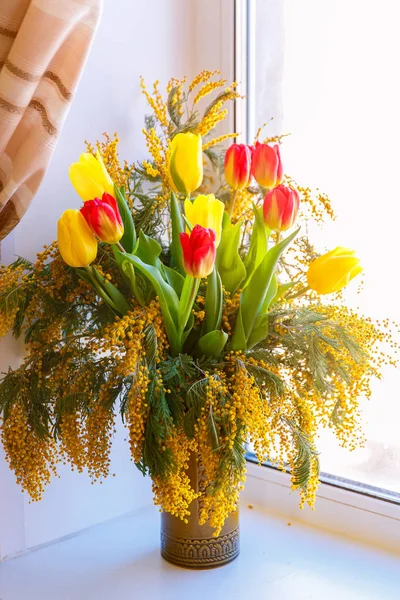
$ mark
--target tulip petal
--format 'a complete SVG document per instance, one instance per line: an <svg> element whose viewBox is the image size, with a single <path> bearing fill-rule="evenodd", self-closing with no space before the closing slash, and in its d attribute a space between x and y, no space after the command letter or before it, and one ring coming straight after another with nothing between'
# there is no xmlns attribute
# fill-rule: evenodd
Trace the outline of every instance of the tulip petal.
<svg viewBox="0 0 400 600"><path fill-rule="evenodd" d="M180 233L180 239L183 256L183 260L186 273L192 277L199 278L208 276L212 271L215 260L216 247L215 246L215 232L211 229L204 228L197 224L193 229L189 236L187 233Z"/></svg>
<svg viewBox="0 0 400 600"><path fill-rule="evenodd" d="M115 198L110 194L106 192L104 192L102 196L102 203L104 203L108 205L112 210L115 216L117 222L121 225L123 225L122 219L119 210L117 202Z"/></svg>
<svg viewBox="0 0 400 600"><path fill-rule="evenodd" d="M225 208L224 203L215 198L214 194L210 194L206 195L198 195L193 202L187 199L184 202L185 215L192 226L199 225L204 228L214 230L216 235L216 246L218 247L221 237L222 225L222 221Z"/></svg>
<svg viewBox="0 0 400 600"><path fill-rule="evenodd" d="M193 260L193 255L191 246L190 242L190 238L188 233L180 233L180 241L182 249L183 259L184 266L186 273L193 276L192 264Z"/></svg>
<svg viewBox="0 0 400 600"><path fill-rule="evenodd" d="M192 132L178 133L173 139L170 146L171 155L170 162L170 174L177 189L187 195L194 191L201 185L203 177L202 140L201 135L197 135Z"/></svg>
<svg viewBox="0 0 400 600"><path fill-rule="evenodd" d="M280 156L275 150L275 149L267 144L261 144L257 142L254 149L252 159L252 173L254 177L259 185L270 189L275 187L278 183L277 176L279 166Z"/></svg>
<svg viewBox="0 0 400 600"><path fill-rule="evenodd" d="M342 247L338 247L333 250L317 258L311 263L307 272L307 281L310 288L322 295L338 292L343 288L357 275L362 271L359 260L355 255L354 251Z"/></svg>
<svg viewBox="0 0 400 600"><path fill-rule="evenodd" d="M104 191L113 196L114 192L114 184L105 166L102 158L99 152L100 151L97 151L96 156L97 163L99 167L99 171L103 180L105 183L105 187Z"/></svg>
<svg viewBox="0 0 400 600"><path fill-rule="evenodd" d="M226 152L224 165L225 179L230 187L236 190L245 188L249 183L251 172L251 150L246 144L232 144Z"/></svg>
<svg viewBox="0 0 400 600"><path fill-rule="evenodd" d="M106 192L113 196L114 192L114 185L98 152L96 158L90 153L83 153L80 157L79 162L71 164L69 169L69 173L72 184L77 192L84 201L90 200L96 197L101 198L103 193Z"/></svg>
<svg viewBox="0 0 400 600"><path fill-rule="evenodd" d="M92 263L95 259L97 254L97 243L90 228L82 214L77 209L69 209L63 213L58 222L58 246L63 259L70 267L85 267Z"/></svg>
<svg viewBox="0 0 400 600"><path fill-rule="evenodd" d="M84 164L80 163L72 163L69 168L69 175L73 186L81 198L85 201L91 200L96 197L101 197L104 191L101 183L89 177L88 172Z"/></svg>
<svg viewBox="0 0 400 600"><path fill-rule="evenodd" d="M116 218L115 213L111 207L102 203L103 204L94 206L91 214L90 223L92 228L97 234L100 239L105 242L111 244L117 243L121 238L123 234L123 229Z"/></svg>
<svg viewBox="0 0 400 600"><path fill-rule="evenodd" d="M267 193L264 200L263 209L264 221L268 228L279 232L287 230L294 225L297 216L299 205L299 196L297 191L281 184Z"/></svg>

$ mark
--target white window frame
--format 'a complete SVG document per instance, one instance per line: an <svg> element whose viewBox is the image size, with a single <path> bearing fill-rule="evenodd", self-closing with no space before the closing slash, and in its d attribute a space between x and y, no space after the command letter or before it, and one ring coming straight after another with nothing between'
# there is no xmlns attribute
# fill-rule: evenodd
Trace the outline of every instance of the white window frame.
<svg viewBox="0 0 400 600"><path fill-rule="evenodd" d="M281 516L290 522L298 521L339 534L357 539L372 545L399 552L400 544L400 495L379 489L379 496L373 496L374 488L325 474L321 474L321 482L317 495L315 510L307 508L299 510L299 493L291 490L290 475L267 465L260 466L250 460L248 462L246 487L242 494L242 501L250 505L264 508ZM253 0L219 0L223 7L225 19L224 25L231 24L231 35L227 35L226 30L221 28L223 49L221 53L221 69L226 77L239 83L239 91L246 97L236 103L234 114L234 126L239 135L239 141L251 143L250 137L256 129L257 124L252 122L251 100L254 96L255 74L252 70L254 63L254 37L248 34L256 17ZM227 58L224 54L234 51L234 60Z"/></svg>

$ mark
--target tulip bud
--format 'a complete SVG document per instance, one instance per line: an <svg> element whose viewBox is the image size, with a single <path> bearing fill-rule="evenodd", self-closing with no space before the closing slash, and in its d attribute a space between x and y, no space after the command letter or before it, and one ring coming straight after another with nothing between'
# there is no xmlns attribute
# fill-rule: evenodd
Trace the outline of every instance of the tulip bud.
<svg viewBox="0 0 400 600"><path fill-rule="evenodd" d="M115 198L108 193L104 193L101 200L97 198L85 202L80 211L86 220L91 229L101 241L111 244L116 244L121 238L124 232L124 228L120 213Z"/></svg>
<svg viewBox="0 0 400 600"><path fill-rule="evenodd" d="M212 229L206 228L196 225L190 234L184 233L180 233L180 239L182 250L184 267L187 274L197 278L206 277L212 272L215 260L216 252L216 246L215 241L216 237L215 233Z"/></svg>
<svg viewBox="0 0 400 600"><path fill-rule="evenodd" d="M355 252L349 249L339 247L319 257L310 264L307 274L306 274L309 287L321 295L333 293L338 291L345 287L352 279L362 271L359 259L355 256Z"/></svg>
<svg viewBox="0 0 400 600"><path fill-rule="evenodd" d="M267 144L263 144L256 142L252 155L252 173L258 184L263 187L271 189L280 184L283 178L283 169L278 145L271 146Z"/></svg>
<svg viewBox="0 0 400 600"><path fill-rule="evenodd" d="M284 231L290 228L296 221L299 205L299 195L297 191L283 185L279 185L267 193L264 200L263 209L264 221L267 227L278 232Z"/></svg>
<svg viewBox="0 0 400 600"><path fill-rule="evenodd" d="M215 231L216 237L216 247L218 247L221 238L222 222L224 211L224 203L215 198L214 194L210 194L208 195L198 195L193 202L187 199L186 199L184 204L185 214L188 220L192 226L199 225L204 228L209 228Z"/></svg>
<svg viewBox="0 0 400 600"><path fill-rule="evenodd" d="M203 176L202 137L191 132L176 134L171 142L170 175L177 190L187 195L194 191L202 184Z"/></svg>
<svg viewBox="0 0 400 600"><path fill-rule="evenodd" d="M97 253L97 242L89 226L80 211L76 209L68 209L62 215L58 222L58 245L60 253L64 261L71 267L85 267L91 264L95 260Z"/></svg>
<svg viewBox="0 0 400 600"><path fill-rule="evenodd" d="M225 178L229 186L235 190L242 189L248 186L251 175L251 168L252 152L249 146L242 144L232 144L228 149L225 156L225 165L224 163Z"/></svg>
<svg viewBox="0 0 400 600"><path fill-rule="evenodd" d="M69 174L72 184L77 192L85 202L94 198L101 198L104 192L114 195L114 185L112 180L107 171L99 152L97 152L96 158L90 153L82 153L79 159L79 162L71 164L69 170Z"/></svg>

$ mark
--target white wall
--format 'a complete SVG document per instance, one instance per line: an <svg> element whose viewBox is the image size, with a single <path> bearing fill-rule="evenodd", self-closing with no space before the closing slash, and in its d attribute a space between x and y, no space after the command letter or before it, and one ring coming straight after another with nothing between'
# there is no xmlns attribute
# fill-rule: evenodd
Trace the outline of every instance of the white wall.
<svg viewBox="0 0 400 600"><path fill-rule="evenodd" d="M146 154L141 130L146 106L139 87L139 76L143 75L150 84L158 78L163 85L171 76L192 75L194 13L192 7L197 0L105 0L103 16L80 84L49 169L36 198L22 221L3 244L3 261L9 260L13 252L31 258L56 236L56 223L62 211L67 208L80 206L80 200L68 180L68 167L84 149L84 139L95 141L105 131L112 133L117 130L121 139L121 156L136 159L144 158ZM86 476L73 473L67 468L60 469L61 478L52 482L40 503L30 504L17 487L5 461L0 454L0 559L126 512L151 501L150 484L143 478L130 461L128 445L125 441L125 432L120 428L114 442L111 471L117 474L101 485L92 486ZM22 349L8 338L0 343L0 372L5 370L12 361L15 365ZM202 69L216 66L203 64Z"/></svg>

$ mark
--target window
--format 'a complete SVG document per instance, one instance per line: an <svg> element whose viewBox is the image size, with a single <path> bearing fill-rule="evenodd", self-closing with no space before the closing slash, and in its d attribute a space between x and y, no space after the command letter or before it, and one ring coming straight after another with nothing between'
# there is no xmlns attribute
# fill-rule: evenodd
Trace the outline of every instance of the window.
<svg viewBox="0 0 400 600"><path fill-rule="evenodd" d="M400 312L397 291L397 259L399 248L400 201L396 178L399 158L398 141L400 137L400 82L398 73L400 4L394 0L342 0L250 0L246 3L247 17L247 137L251 142L258 126L272 118L266 128L266 135L292 133L285 140L282 153L286 171L297 181L325 190L332 199L337 219L322 230L313 229L312 238L321 252L339 245L356 249L365 270L363 292L357 296L357 284L351 285L346 292L347 303L380 320L387 318L400 321ZM372 400L361 402L366 446L351 453L340 448L330 432L324 432L319 442L322 471L343 479L346 486L362 487L369 493L400 500L400 438L399 434L400 406L400 371L387 366L382 381L375 381Z"/></svg>

